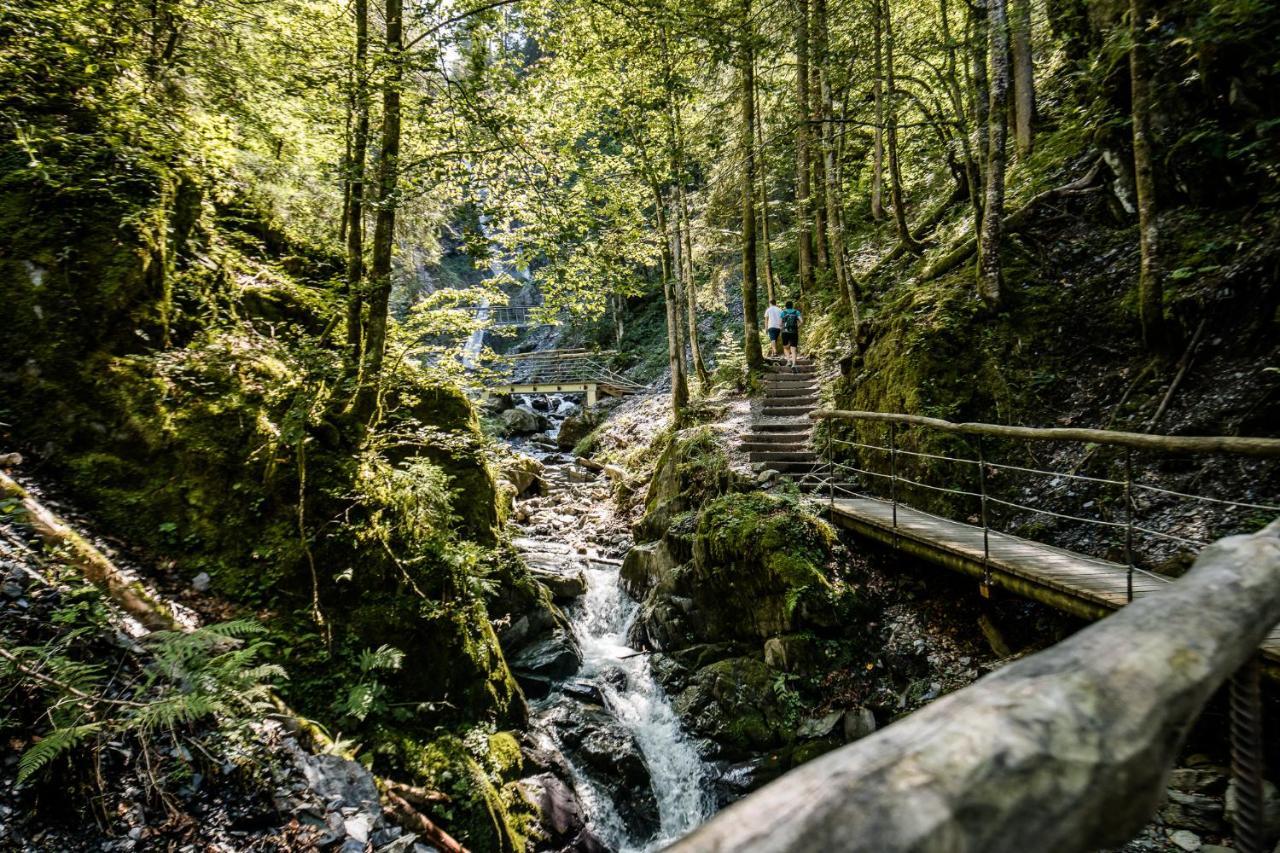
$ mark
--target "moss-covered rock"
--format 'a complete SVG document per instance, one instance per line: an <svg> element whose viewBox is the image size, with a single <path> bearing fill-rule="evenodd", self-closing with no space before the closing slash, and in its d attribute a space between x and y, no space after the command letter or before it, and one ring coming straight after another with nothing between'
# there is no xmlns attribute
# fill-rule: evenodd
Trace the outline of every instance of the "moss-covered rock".
<svg viewBox="0 0 1280 853"><path fill-rule="evenodd" d="M645 514L635 531L637 542L652 541L662 536L677 517L699 507L708 500L733 489L745 487L746 483L732 472L714 431L706 427L694 427L676 434L667 443L656 464L645 500Z"/></svg>
<svg viewBox="0 0 1280 853"><path fill-rule="evenodd" d="M674 700L674 707L683 720L699 735L713 740L725 750L725 757L745 756L753 751L768 749L789 741L793 735L794 720L779 700L774 689L776 674L761 660L755 657L736 657L715 662L700 669L692 675L687 686Z"/></svg>

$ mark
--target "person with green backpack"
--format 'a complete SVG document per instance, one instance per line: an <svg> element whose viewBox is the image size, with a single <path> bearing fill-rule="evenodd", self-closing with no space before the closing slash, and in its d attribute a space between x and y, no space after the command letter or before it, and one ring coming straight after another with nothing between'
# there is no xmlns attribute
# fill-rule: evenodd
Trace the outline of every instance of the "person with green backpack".
<svg viewBox="0 0 1280 853"><path fill-rule="evenodd" d="M781 341L788 366L794 368L798 357L799 332L802 321L802 315L794 306L793 302L787 301L781 316Z"/></svg>

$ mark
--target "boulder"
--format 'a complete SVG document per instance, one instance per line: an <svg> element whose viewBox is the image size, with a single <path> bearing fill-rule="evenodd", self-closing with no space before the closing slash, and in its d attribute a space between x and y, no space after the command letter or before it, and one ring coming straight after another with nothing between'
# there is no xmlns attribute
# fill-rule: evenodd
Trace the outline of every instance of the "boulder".
<svg viewBox="0 0 1280 853"><path fill-rule="evenodd" d="M1170 788L1167 801L1157 810L1157 816L1168 826L1175 829L1184 829L1211 834L1219 834L1225 829L1224 818L1224 804L1222 798L1201 794L1187 793Z"/></svg>
<svg viewBox="0 0 1280 853"><path fill-rule="evenodd" d="M531 677L539 686L546 680L557 680L571 677L581 665L581 653L571 633L564 628L557 628L550 636L527 645L512 657L509 662L512 673L522 684Z"/></svg>
<svg viewBox="0 0 1280 853"><path fill-rule="evenodd" d="M570 451L597 427L602 420L601 416L591 411L580 411L568 415L562 423L557 436L557 445L561 450Z"/></svg>
<svg viewBox="0 0 1280 853"><path fill-rule="evenodd" d="M661 825L649 769L638 744L633 735L602 707L567 698L546 714L541 722L575 765L597 782L600 788L612 798L615 808L629 833L634 837L647 838L656 833Z"/></svg>
<svg viewBox="0 0 1280 853"><path fill-rule="evenodd" d="M647 592L657 584L661 578L670 572L677 564L664 539L636 545L627 552L620 570L620 581L624 590L634 599L642 600Z"/></svg>
<svg viewBox="0 0 1280 853"><path fill-rule="evenodd" d="M546 834L549 847L557 850L569 847L586 827L586 821L582 804L575 791L563 781L548 772L520 781L540 815L539 824Z"/></svg>
<svg viewBox="0 0 1280 853"><path fill-rule="evenodd" d="M520 454L508 457L501 462L499 468L501 478L514 486L516 497L523 497L531 495L542 495L545 491L545 483L543 479L544 467L536 458Z"/></svg>
<svg viewBox="0 0 1280 853"><path fill-rule="evenodd" d="M546 586L557 603L565 603L571 601L584 594L587 588L587 582L584 572L580 569L575 570L555 571L539 568L531 567L530 570L534 578Z"/></svg>
<svg viewBox="0 0 1280 853"><path fill-rule="evenodd" d="M738 657L719 661L699 669L689 677L688 686L674 699L673 707L689 728L697 734L715 741L727 759L746 758L755 752L775 748L787 742L792 734L787 711L782 706L773 688L776 675L761 659L750 657Z"/></svg>
<svg viewBox="0 0 1280 853"><path fill-rule="evenodd" d="M529 408L518 406L501 413L499 420L501 424L501 431L504 436L529 435L544 431L548 426L547 418Z"/></svg>
<svg viewBox="0 0 1280 853"><path fill-rule="evenodd" d="M842 725L845 741L850 742L861 739L875 732L877 728L877 724L874 714L869 708L861 707L845 712Z"/></svg>

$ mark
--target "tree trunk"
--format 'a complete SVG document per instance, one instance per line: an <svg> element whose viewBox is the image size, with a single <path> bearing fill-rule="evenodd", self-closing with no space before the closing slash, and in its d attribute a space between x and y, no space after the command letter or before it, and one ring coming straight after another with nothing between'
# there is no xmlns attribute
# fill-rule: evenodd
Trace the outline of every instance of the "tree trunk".
<svg viewBox="0 0 1280 853"><path fill-rule="evenodd" d="M773 303L776 297L775 290L775 282L769 225L768 180L765 156L765 141L763 131L762 111L759 104L759 94L757 90L755 111L757 119L756 124L757 147L761 158L759 166L760 178L760 229L764 252L764 267L766 294L768 302Z"/></svg>
<svg viewBox="0 0 1280 853"><path fill-rule="evenodd" d="M347 354L349 375L358 378L362 356L362 293L364 270L363 246L364 236L364 197L365 165L369 131L369 100L367 63L368 45L368 0L354 0L356 35L354 66L354 90L352 102L353 128L351 137L347 187L348 199L345 229L347 256L346 282L347 292L346 316L347 324Z"/></svg>
<svg viewBox="0 0 1280 853"><path fill-rule="evenodd" d="M841 224L839 188L837 184L838 172L835 155L833 95L830 83L828 26L826 0L814 0L814 30L815 48L813 62L818 71L820 88L820 133L823 168L823 197L825 213L828 262L834 274L835 282L846 309L856 321L857 301L846 272Z"/></svg>
<svg viewBox="0 0 1280 853"><path fill-rule="evenodd" d="M677 427L683 426L689 395L680 336L681 320L673 273L674 248L666 214L666 203L656 186L654 192L658 231L662 234L661 273L666 316L670 372L671 378L673 421Z"/></svg>
<svg viewBox="0 0 1280 853"><path fill-rule="evenodd" d="M740 50L741 96L742 123L741 138L744 155L744 166L741 179L743 296L744 326L744 349L748 370L757 370L763 366L763 355L760 341L757 299L758 283L757 278L755 204L754 199L756 180L754 125L755 121L754 100L753 37L751 0L741 0L743 19Z"/></svg>
<svg viewBox="0 0 1280 853"><path fill-rule="evenodd" d="M884 220L883 197L884 145L884 132L885 116L883 92L883 30L878 7L880 0L876 0L876 8L872 13L873 33L873 55L874 59L872 89L874 108L874 133L872 165L870 211L874 221Z"/></svg>
<svg viewBox="0 0 1280 853"><path fill-rule="evenodd" d="M980 217L981 203L974 200L980 198L981 184L978 167L970 138L970 124L963 94L965 90L958 73L956 57L956 46L953 40L950 25L950 16L948 0L940 0L940 17L943 40L946 47L946 74L948 94L958 127L958 137L964 159L964 171L967 194L973 205L976 214Z"/></svg>
<svg viewBox="0 0 1280 853"><path fill-rule="evenodd" d="M1012 80L1015 142L1019 156L1024 158L1030 155L1033 145L1033 124L1035 116L1034 66L1031 43L1031 17L1030 0L1012 0L1010 25L1012 66Z"/></svg>
<svg viewBox="0 0 1280 853"><path fill-rule="evenodd" d="M1151 114L1156 101L1151 86L1149 61L1150 51L1146 29L1149 16L1144 0L1130 0L1130 66L1134 160L1134 173L1139 223L1140 265L1139 292L1139 312L1144 344L1149 350L1164 353L1167 347L1163 305L1163 285L1159 267L1159 248L1158 209L1155 194L1154 161L1152 146Z"/></svg>
<svg viewBox="0 0 1280 853"><path fill-rule="evenodd" d="M796 75L796 100L799 119L796 132L796 199L797 259L800 296L802 302L813 289L813 238L810 205L810 150L811 128L809 121L809 51L808 0L797 0L797 26L795 39L797 64Z"/></svg>
<svg viewBox="0 0 1280 853"><path fill-rule="evenodd" d="M887 134L891 196L895 222L900 242L911 252L920 254L921 248L912 236L904 203L897 139L897 126L898 118L895 67L895 40L890 6L887 0L883 0L879 5L884 27L887 98Z"/></svg>
<svg viewBox="0 0 1280 853"><path fill-rule="evenodd" d="M388 305L391 287L392 261L398 190L398 165L401 130L401 87L403 75L403 0L386 0L385 11L387 72L383 88L383 121L378 162L379 195L370 272L371 281L364 349L364 365L353 413L361 423L370 423L376 415L388 326Z"/></svg>
<svg viewBox="0 0 1280 853"><path fill-rule="evenodd" d="M684 245L683 255L685 268L684 272L689 342L692 363L701 388L705 391L710 385L710 376L701 352L698 331L698 301L692 259L692 237L688 203L683 184L678 189L678 194ZM677 111L677 128L679 131L679 115Z"/></svg>
<svg viewBox="0 0 1280 853"><path fill-rule="evenodd" d="M1001 300L1001 271L1000 252L1002 236L1006 145L1007 134L1006 115L1009 76L1008 59L1008 33L1005 0L988 0L988 14L989 56L991 76L990 87L987 178L985 208L979 243L978 278L979 295L988 306L997 307Z"/></svg>
<svg viewBox="0 0 1280 853"><path fill-rule="evenodd" d="M810 125L816 135L815 140L816 144L810 151L811 187L814 194L821 194L825 185L822 151L822 143L825 124L822 113L821 102L820 58L817 41L818 19L815 3L809 2L811 16L808 27L810 39L809 84L808 88ZM830 270L830 259L828 249L825 204L819 197L812 205L816 268Z"/></svg>
<svg viewBox="0 0 1280 853"><path fill-rule="evenodd" d="M977 139L977 148L975 161L978 165L978 184L973 195L975 214L975 232L980 230L982 223L987 161L989 157L989 88L987 70L987 46L988 28L984 11L986 0L980 0L975 4L970 4L969 9L971 65L973 81L971 89Z"/></svg>

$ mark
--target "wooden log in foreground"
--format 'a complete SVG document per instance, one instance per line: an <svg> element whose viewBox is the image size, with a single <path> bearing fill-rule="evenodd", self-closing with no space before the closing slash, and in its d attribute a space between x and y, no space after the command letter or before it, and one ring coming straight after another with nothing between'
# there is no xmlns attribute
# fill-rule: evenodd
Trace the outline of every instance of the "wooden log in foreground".
<svg viewBox="0 0 1280 853"><path fill-rule="evenodd" d="M799 767L733 806L669 849L675 853L813 851L945 853L1068 853L1118 845L1139 831L1162 801L1170 769L1189 727L1213 692L1247 660L1280 617L1280 520L1255 535L1229 537L1204 549L1190 573L1160 592L1143 598L1049 649L1016 662L870 736Z"/></svg>
<svg viewBox="0 0 1280 853"><path fill-rule="evenodd" d="M812 419L839 419L889 422L923 426L954 433L1013 439L1082 442L1124 447L1146 451L1172 453L1228 453L1267 458L1280 457L1280 438L1225 436L1173 436L1083 428L1038 428L980 423L976 422L956 423L942 419L918 415L848 410L818 410L809 414Z"/></svg>

